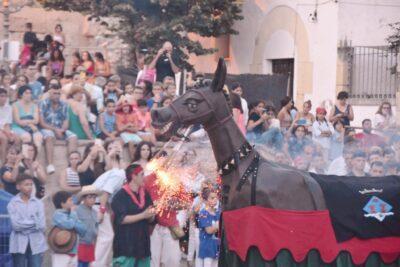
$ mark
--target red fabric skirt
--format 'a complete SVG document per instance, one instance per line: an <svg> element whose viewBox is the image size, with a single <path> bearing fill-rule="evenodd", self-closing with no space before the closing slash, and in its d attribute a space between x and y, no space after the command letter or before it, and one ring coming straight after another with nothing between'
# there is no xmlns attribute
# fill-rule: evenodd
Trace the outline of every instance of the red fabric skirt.
<svg viewBox="0 0 400 267"><path fill-rule="evenodd" d="M93 262L95 259L95 245L93 244L79 244L78 247L78 260L84 262Z"/></svg>
<svg viewBox="0 0 400 267"><path fill-rule="evenodd" d="M400 255L400 237L391 237L368 239L364 240L356 238L340 243L336 241L328 211L294 211L278 210L254 206L236 210L223 212L222 217L227 241L228 249L235 252L245 262L247 253L250 247L254 246L258 248L262 256L266 260L273 260L281 249L288 249L296 262L300 262L304 260L310 250L315 249L319 251L322 260L327 263L333 262L341 251L346 251L351 255L352 259L355 264L360 264L364 263L369 255L373 252L379 253L384 263L390 263L397 259Z"/></svg>

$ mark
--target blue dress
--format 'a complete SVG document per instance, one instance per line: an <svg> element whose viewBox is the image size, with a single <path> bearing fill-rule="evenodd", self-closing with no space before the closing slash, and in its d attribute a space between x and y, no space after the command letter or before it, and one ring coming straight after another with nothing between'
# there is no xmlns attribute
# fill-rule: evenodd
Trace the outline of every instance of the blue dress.
<svg viewBox="0 0 400 267"><path fill-rule="evenodd" d="M220 215L220 210L216 210L215 215L209 213L206 209L202 209L199 214L198 218L200 233L199 258L203 259L206 258L210 258L217 259L219 255L219 248L220 240L216 236L216 234L208 234L205 229L205 228L213 225L213 223L219 223Z"/></svg>

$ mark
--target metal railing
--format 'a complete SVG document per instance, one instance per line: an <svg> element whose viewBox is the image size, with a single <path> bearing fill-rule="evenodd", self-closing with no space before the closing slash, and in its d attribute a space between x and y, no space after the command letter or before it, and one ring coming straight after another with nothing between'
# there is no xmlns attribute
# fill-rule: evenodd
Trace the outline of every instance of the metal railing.
<svg viewBox="0 0 400 267"><path fill-rule="evenodd" d="M11 223L9 215L5 214L0 214L0 266L5 267L12 266L12 258L10 253L9 255L9 241L11 230Z"/></svg>
<svg viewBox="0 0 400 267"><path fill-rule="evenodd" d="M398 80L396 71L398 62L397 52L385 46L368 47L364 46L357 46L353 47L345 47L348 67L348 77L350 100L353 104L370 105L376 105L385 100L390 102L395 103L396 93L398 86Z"/></svg>

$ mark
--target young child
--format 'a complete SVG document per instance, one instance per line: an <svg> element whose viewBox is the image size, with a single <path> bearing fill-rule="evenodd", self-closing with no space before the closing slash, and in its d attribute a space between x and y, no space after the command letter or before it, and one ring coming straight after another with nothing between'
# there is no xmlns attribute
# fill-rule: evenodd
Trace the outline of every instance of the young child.
<svg viewBox="0 0 400 267"><path fill-rule="evenodd" d="M135 145L143 140L137 134L139 129L138 124L138 120L135 112L132 107L128 102L124 101L118 106L116 113L116 122L117 130L120 134L120 138L121 137L125 144L128 144L128 149L131 156L133 156L135 152Z"/></svg>
<svg viewBox="0 0 400 267"><path fill-rule="evenodd" d="M13 257L13 262L14 266L41 267L42 263L43 254L48 248L44 232L46 228L45 221L45 216L43 203L32 194L33 187L34 185L32 177L26 174L20 174L16 179L17 189L21 192L12 198L7 207L8 213L10 217L12 227L12 231L10 236L9 251Z"/></svg>
<svg viewBox="0 0 400 267"><path fill-rule="evenodd" d="M116 127L116 117L115 110L116 108L115 101L111 99L107 99L105 103L106 107L105 111L99 115L98 122L97 132L97 137L103 140L113 140L117 138L118 137L118 133Z"/></svg>
<svg viewBox="0 0 400 267"><path fill-rule="evenodd" d="M137 108L136 114L138 121L138 129L139 129L138 133L139 137L143 139L145 141L149 141L155 143L156 141L151 125L151 117L150 113L148 109L146 100L140 98L137 102L138 107Z"/></svg>
<svg viewBox="0 0 400 267"><path fill-rule="evenodd" d="M111 99L112 100L116 102L117 102L120 95L122 95L123 91L117 87L117 85L113 80L109 79L106 83L104 88L104 92L105 100Z"/></svg>
<svg viewBox="0 0 400 267"><path fill-rule="evenodd" d="M96 197L100 195L100 191L98 191L93 185L83 186L81 193L80 191L77 196L79 202L81 202L76 211L78 219L85 225L87 230L85 234L80 238L78 248L78 267L89 267L90 263L95 260L95 244L97 236L99 223L97 213L93 208L96 201Z"/></svg>
<svg viewBox="0 0 400 267"><path fill-rule="evenodd" d="M169 84L166 88L166 95L173 98L174 100L177 96L176 89L176 85L174 84Z"/></svg>
<svg viewBox="0 0 400 267"><path fill-rule="evenodd" d="M75 211L72 211L73 205L72 194L66 191L58 191L53 197L53 203L56 209L53 215L52 221L53 225L61 229L76 231L81 237L85 235L86 231L86 227L78 218ZM73 249L66 254L52 253L52 260L53 266L62 267L77 266L77 242L73 245Z"/></svg>
<svg viewBox="0 0 400 267"><path fill-rule="evenodd" d="M198 218L200 233L199 258L203 260L203 267L218 267L218 259L219 245L220 241L216 235L219 229L220 210L216 207L218 200L217 194L212 188L206 187L202 192L202 198L205 203L205 207L200 211Z"/></svg>
<svg viewBox="0 0 400 267"><path fill-rule="evenodd" d="M147 104L149 109L156 108L160 107L160 104L163 97L163 87L162 83L158 82L155 82L153 85L152 91L153 97L147 100Z"/></svg>

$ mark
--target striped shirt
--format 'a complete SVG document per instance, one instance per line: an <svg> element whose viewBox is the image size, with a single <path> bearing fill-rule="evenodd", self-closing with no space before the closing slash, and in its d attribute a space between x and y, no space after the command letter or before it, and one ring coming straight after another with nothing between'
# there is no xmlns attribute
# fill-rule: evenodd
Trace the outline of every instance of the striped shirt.
<svg viewBox="0 0 400 267"><path fill-rule="evenodd" d="M77 172L73 170L69 167L67 169L67 173L66 182L68 186L81 186L80 183L79 176Z"/></svg>

